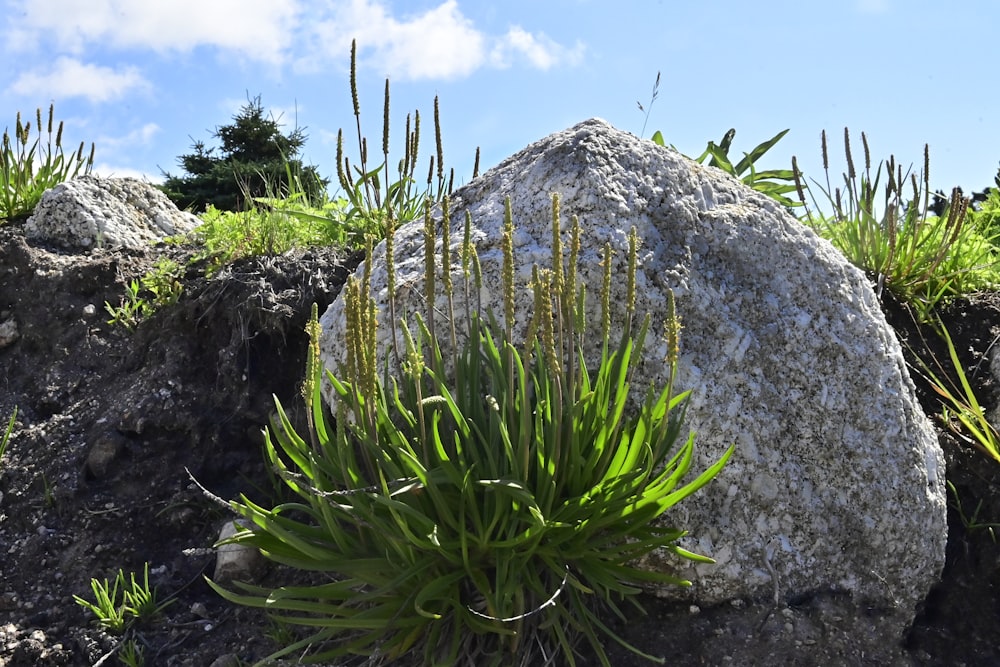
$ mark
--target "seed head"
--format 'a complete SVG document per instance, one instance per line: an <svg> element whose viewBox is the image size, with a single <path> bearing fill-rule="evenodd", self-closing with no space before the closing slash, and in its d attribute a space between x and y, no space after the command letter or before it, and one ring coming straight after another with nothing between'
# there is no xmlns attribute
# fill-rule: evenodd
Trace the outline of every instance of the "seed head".
<svg viewBox="0 0 1000 667"><path fill-rule="evenodd" d="M352 40L351 52L350 75L350 84L354 115L358 118L360 115L359 100L357 86L357 78L356 74L357 66L357 40Z"/></svg>
<svg viewBox="0 0 1000 667"><path fill-rule="evenodd" d="M844 133L845 151L848 169L848 178L852 180L856 178L856 173L851 152L851 147L848 128L845 127Z"/></svg>
<svg viewBox="0 0 1000 667"><path fill-rule="evenodd" d="M450 249L450 201L447 195L442 200L443 221L442 224L442 275L445 294L450 297L452 293L451 264Z"/></svg>
<svg viewBox="0 0 1000 667"><path fill-rule="evenodd" d="M383 130L383 153L387 160L389 150L389 136L390 114L390 88L389 79L387 78L385 82Z"/></svg>
<svg viewBox="0 0 1000 667"><path fill-rule="evenodd" d="M513 242L513 228L511 200L508 195L505 199L505 206L504 225L502 233L502 252L503 256L502 277L505 321L508 339L510 340L512 327L514 319L514 283Z"/></svg>
<svg viewBox="0 0 1000 667"><path fill-rule="evenodd" d="M610 301L611 279L612 252L610 243L606 243L602 263L603 273L601 299L602 309L601 327L603 339L607 341L610 333Z"/></svg>
<svg viewBox="0 0 1000 667"><path fill-rule="evenodd" d="M439 98L435 95L434 104L434 112L435 132L437 159L438 164L437 173L439 180L443 182L444 178L444 170L443 151L441 129L439 105Z"/></svg>

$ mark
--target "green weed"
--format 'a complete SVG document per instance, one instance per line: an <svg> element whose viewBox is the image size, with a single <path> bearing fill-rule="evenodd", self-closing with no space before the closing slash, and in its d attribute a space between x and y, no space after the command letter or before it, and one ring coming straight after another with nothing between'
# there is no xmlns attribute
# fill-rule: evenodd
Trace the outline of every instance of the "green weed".
<svg viewBox="0 0 1000 667"><path fill-rule="evenodd" d="M118 653L118 658L121 664L127 667L143 667L146 665L145 654L145 649L137 640L131 639L122 643Z"/></svg>
<svg viewBox="0 0 1000 667"><path fill-rule="evenodd" d="M149 564L145 563L142 582L137 581L134 572L127 579L121 568L113 581L92 579L91 586L94 597L92 601L73 595L76 603L94 613L98 624L114 633L122 633L134 623L142 624L151 621L174 601L169 599L161 603L157 601L156 592L149 584Z"/></svg>
<svg viewBox="0 0 1000 667"><path fill-rule="evenodd" d="M736 130L730 129L718 144L709 140L704 152L693 160L703 165L708 160L708 165L722 170L741 181L749 187L770 197L786 207L795 207L801 204L785 196L796 191L795 176L793 170L775 170L757 171L756 164L788 131L787 129L755 147L735 164L729 154ZM640 137L644 135L650 112L657 98L662 74L658 71L648 106L643 106L642 102L637 102L638 110L645 114ZM656 131L650 140L661 146L667 145L661 131Z"/></svg>
<svg viewBox="0 0 1000 667"><path fill-rule="evenodd" d="M418 651L426 664L455 664L463 654L489 665L534 664L539 650L557 652L574 665L577 642L583 638L607 666L601 637L608 637L653 660L628 644L600 619L600 608L623 617L619 603L635 601L643 583L689 585L672 575L636 569L635 560L657 548L700 562L711 562L676 545L685 532L653 521L712 479L732 453L732 448L712 467L682 485L691 465L694 436L681 434L686 393L674 394L672 381L658 392L650 388L636 417L625 416L632 368L641 355L650 319L634 323L631 298L625 330L617 345L608 345L609 299L604 295L605 346L600 363L592 372L583 361L585 291L575 282L580 233L574 218L568 266L564 266L557 198L554 202L552 268L533 271L534 317L522 349L512 342L513 228L508 201L503 278L505 326L489 314L444 312L452 345L454 381L447 380L431 307L416 319L416 331L400 324L407 343L401 357L404 374L398 381L381 378L375 353L376 325L368 271L345 285L348 357L339 378L325 372L338 397L336 426L330 425L321 396L317 312L313 311L304 395L311 423L307 439L298 435L278 402L278 418L265 433L269 462L298 500L267 509L243 497L231 504L251 525L226 542L252 545L280 564L328 574L329 584L269 589L236 582L238 593L210 584L231 602L268 609L280 622L308 627L312 634L281 649L272 658L295 654L300 661L316 662L354 653L397 657ZM451 304L450 262L459 260L446 235L438 265L435 252L435 229L450 229L445 199L443 222L435 221L425 207L426 302L432 305L438 269ZM480 286L474 248L467 239L461 249L467 296ZM679 323L671 307L667 332L670 365L677 359ZM605 285L610 285L611 249L605 246ZM631 235L630 272L634 275L637 238ZM455 323L464 321L469 329L455 333Z"/></svg>
<svg viewBox="0 0 1000 667"><path fill-rule="evenodd" d="M973 226L981 231L985 237L995 239L1000 235L1000 189L993 187L986 190L986 198L975 209L970 208L967 214ZM1000 183L1000 172L996 180Z"/></svg>
<svg viewBox="0 0 1000 667"><path fill-rule="evenodd" d="M421 118L418 110L407 116L403 135L404 155L394 165L390 163L390 86L387 78L384 91L382 135L380 159L369 160L369 144L362 130L360 106L356 80L357 54L356 41L352 41L350 72L350 83L358 148L358 161L354 166L345 155L343 131L338 132L336 161L338 182L348 203L345 221L352 233L352 244L360 248L369 234L377 239L383 238L388 227L419 219L425 201L440 202L444 196L451 193L454 181L454 170L445 170L442 139L439 100L435 96L434 107L435 153L430 157L425 188L421 190L417 184L417 169L421 135ZM475 168L478 173L478 149Z"/></svg>
<svg viewBox="0 0 1000 667"><path fill-rule="evenodd" d="M734 165L729 155L732 142L735 136L735 129L730 129L723 137L719 144L710 141L702 154L693 159L703 165L707 159L709 165L723 170L749 187L770 197L787 208L802 205L784 195L797 191L792 170L774 170L756 171L756 162L774 146L789 130L783 130L773 137L755 147ZM660 145L664 145L662 134L658 131L652 136L652 141Z"/></svg>
<svg viewBox="0 0 1000 667"><path fill-rule="evenodd" d="M43 494L43 500L45 507L50 508L50 509L56 507L57 502L55 494L55 485L49 481L45 474L41 473L39 477L41 482Z"/></svg>
<svg viewBox="0 0 1000 667"><path fill-rule="evenodd" d="M6 450L16 422L17 411L17 407L15 406L4 431L0 439L0 461L1 461Z"/></svg>
<svg viewBox="0 0 1000 667"><path fill-rule="evenodd" d="M878 294L887 288L915 308L923 321L929 318L933 310L943 299L1000 285L995 243L998 237L994 234L988 236L966 215L969 202L955 190L944 216L929 215L929 151L925 145L924 167L920 175L904 171L892 156L884 163L886 183L881 187L883 163L879 163L873 173L867 139L863 132L864 170L855 170L849 133L845 128L844 139L848 171L843 176L843 187L832 188L830 184L828 150L824 131L821 142L826 185L816 184L832 208L832 214L813 213L806 202L801 174L793 157L799 197L806 210L804 221L841 251L850 262L873 276ZM819 209L814 197L812 205Z"/></svg>
<svg viewBox="0 0 1000 667"><path fill-rule="evenodd" d="M949 332L939 318L935 328L946 344L949 353L951 373L942 367L941 363L935 360L937 371L915 354L920 370L932 388L942 398L942 409L941 420L952 431L1000 463L1000 435L987 418L967 377ZM958 378L958 384L951 380L952 374Z"/></svg>
<svg viewBox="0 0 1000 667"><path fill-rule="evenodd" d="M43 135L42 113L40 108L36 110L36 137L32 142L32 125L30 121L22 125L21 114L17 114L13 137L6 128L0 146L0 221L25 217L31 213L45 191L69 179L90 173L94 162L94 144L90 149L89 156L85 158L83 141L75 153L65 154L62 145L63 124L61 120L53 138L54 106L50 104L46 129Z"/></svg>
<svg viewBox="0 0 1000 667"><path fill-rule="evenodd" d="M983 503L982 498L977 504L975 509L971 515L967 515L964 510L960 497L956 488L952 482L948 480L947 485L953 497L952 506L956 511L963 526L969 534L984 530L989 534L992 541L996 543L996 538L995 529L1000 527L1000 523L988 522L981 521L979 517Z"/></svg>
<svg viewBox="0 0 1000 667"><path fill-rule="evenodd" d="M124 631L127 625L128 614L119 590L124 584L124 574L120 569L117 576L111 583L107 578L102 581L91 579L91 586L94 597L93 602L74 595L74 599L77 603L93 612L99 625L115 633L120 633Z"/></svg>
<svg viewBox="0 0 1000 667"><path fill-rule="evenodd" d="M253 206L243 211L222 211L211 206L200 216L203 222L192 234L191 238L203 248L198 257L208 259L213 271L244 257L280 255L294 248L321 246L333 246L342 247L348 243L351 233L345 221L347 203L344 199L316 201L310 200L304 191L296 186L297 181L289 174L292 189L288 191L273 191L266 197L252 198Z"/></svg>
<svg viewBox="0 0 1000 667"><path fill-rule="evenodd" d="M105 310L111 317L108 323L114 325L120 325L131 331L142 321L154 313L157 309L177 303L183 291L181 280L184 270L179 264L168 258L164 257L159 259L151 270L140 278L131 280L125 285L125 293L118 306L112 306L109 302L105 302Z"/></svg>

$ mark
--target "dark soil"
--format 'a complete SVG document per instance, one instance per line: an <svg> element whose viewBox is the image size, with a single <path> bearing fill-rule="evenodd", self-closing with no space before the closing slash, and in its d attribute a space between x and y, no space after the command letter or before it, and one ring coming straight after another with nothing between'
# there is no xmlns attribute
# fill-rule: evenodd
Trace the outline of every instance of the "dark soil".
<svg viewBox="0 0 1000 667"><path fill-rule="evenodd" d="M304 327L313 303L325 310L359 259L320 249L241 261L208 278L200 263L187 264L193 250L167 245L145 250L74 254L27 244L18 224L0 227L0 424L18 407L14 435L0 465L0 666L118 664L119 638L93 625L93 615L74 602L74 595L91 597L90 578L113 578L119 568L141 574L145 562L160 596L175 598L160 617L134 631L150 665L193 666L250 664L274 651L276 628L258 611L235 607L219 598L202 580L215 564L211 547L228 515L200 491L192 477L223 499L244 493L265 504L274 492L261 456L261 429L273 412L275 396L296 413L306 342ZM674 664L791 665L1000 665L1000 645L993 636L999 620L1000 549L990 528L966 525L1000 520L1000 466L961 438L943 429L940 434L957 497L951 497L947 569L905 637L878 636L878 619L891 611L866 608L832 591L792 600L737 600L716 608L698 609L649 597L642 599L649 616L606 621L637 646ZM992 348L1000 330L1000 296L987 295L949 305L944 318L982 402L992 409L1000 393L989 373ZM131 332L108 324L104 303L119 304L126 281L143 275L164 254L188 267L179 303L161 309ZM886 303L887 315L904 342L921 351L929 341L934 355L947 361L947 354L930 332L916 327L905 307ZM649 664L620 648L608 646L614 666ZM918 377L920 397L929 415L939 415L940 403Z"/></svg>

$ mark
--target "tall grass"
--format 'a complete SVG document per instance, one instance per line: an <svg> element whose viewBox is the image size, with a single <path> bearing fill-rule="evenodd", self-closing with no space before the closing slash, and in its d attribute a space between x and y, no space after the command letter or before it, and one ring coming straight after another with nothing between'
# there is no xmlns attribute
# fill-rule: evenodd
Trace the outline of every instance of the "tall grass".
<svg viewBox="0 0 1000 667"><path fill-rule="evenodd" d="M0 222L25 217L31 213L45 191L76 176L90 173L94 162L94 143L90 148L89 155L85 158L83 141L75 153L65 154L62 143L63 121L59 122L57 128L53 134L54 105L50 105L44 133L41 108L36 110L35 136L32 141L32 121L22 124L21 113L17 114L13 135L5 128L0 149Z"/></svg>
<svg viewBox="0 0 1000 667"><path fill-rule="evenodd" d="M967 215L969 204L958 189L954 190L944 214L938 217L930 212L929 149L925 144L923 170L918 174L902 168L892 155L873 170L867 137L862 133L863 169L856 170L849 131L845 128L844 145L847 167L842 186L833 187L830 180L829 155L825 130L820 138L826 184L812 182L822 194L829 212L824 213L809 187L812 208L806 200L804 180L793 156L793 167L799 199L805 208L803 220L835 245L851 263L867 272L873 279L877 292L888 289L915 308L924 320L943 299L1000 285L1000 273L997 268L997 231L979 226Z"/></svg>

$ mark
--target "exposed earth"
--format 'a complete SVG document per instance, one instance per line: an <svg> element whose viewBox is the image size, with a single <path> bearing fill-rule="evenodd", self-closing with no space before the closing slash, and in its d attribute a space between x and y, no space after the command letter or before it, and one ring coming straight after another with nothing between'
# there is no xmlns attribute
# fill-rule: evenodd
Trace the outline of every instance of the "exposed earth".
<svg viewBox="0 0 1000 667"><path fill-rule="evenodd" d="M258 611L229 605L203 582L215 564L211 548L228 516L191 479L226 500L242 493L265 504L273 491L261 452L261 429L273 411L273 395L296 414L306 346L304 328L312 302L325 310L359 259L324 250L299 251L284 256L242 260L207 278L204 263L188 264L195 249L168 244L140 251L98 251L76 254L26 243L19 223L0 226L0 429L17 405L14 434L0 467L0 666L121 664L115 652L121 639L96 626L92 614L74 602L74 595L91 598L90 578L113 578L119 568L140 574L146 561L160 599L175 598L159 618L134 630L133 637L145 646L146 665L249 665L276 650L280 630ZM831 590L803 598L742 600L703 610L644 596L648 616L608 621L626 640L674 665L1000 665L1000 596L1000 549L990 528L967 523L1000 521L1000 465L941 426L939 401L914 373L923 406L936 422L957 496L950 496L947 564L942 578L905 637L880 636L878 620L894 610L870 609ZM1000 296L991 294L949 304L942 314L982 403L993 408L1000 393L990 377L989 364L1000 328ZM165 254L187 267L180 301L157 311L133 331L108 323L104 303L119 304L125 283L144 274ZM907 345L922 350L921 333L939 360L949 357L930 331L916 328L907 309L885 300L887 317ZM612 665L652 665L611 645ZM578 664L595 664L585 652Z"/></svg>

